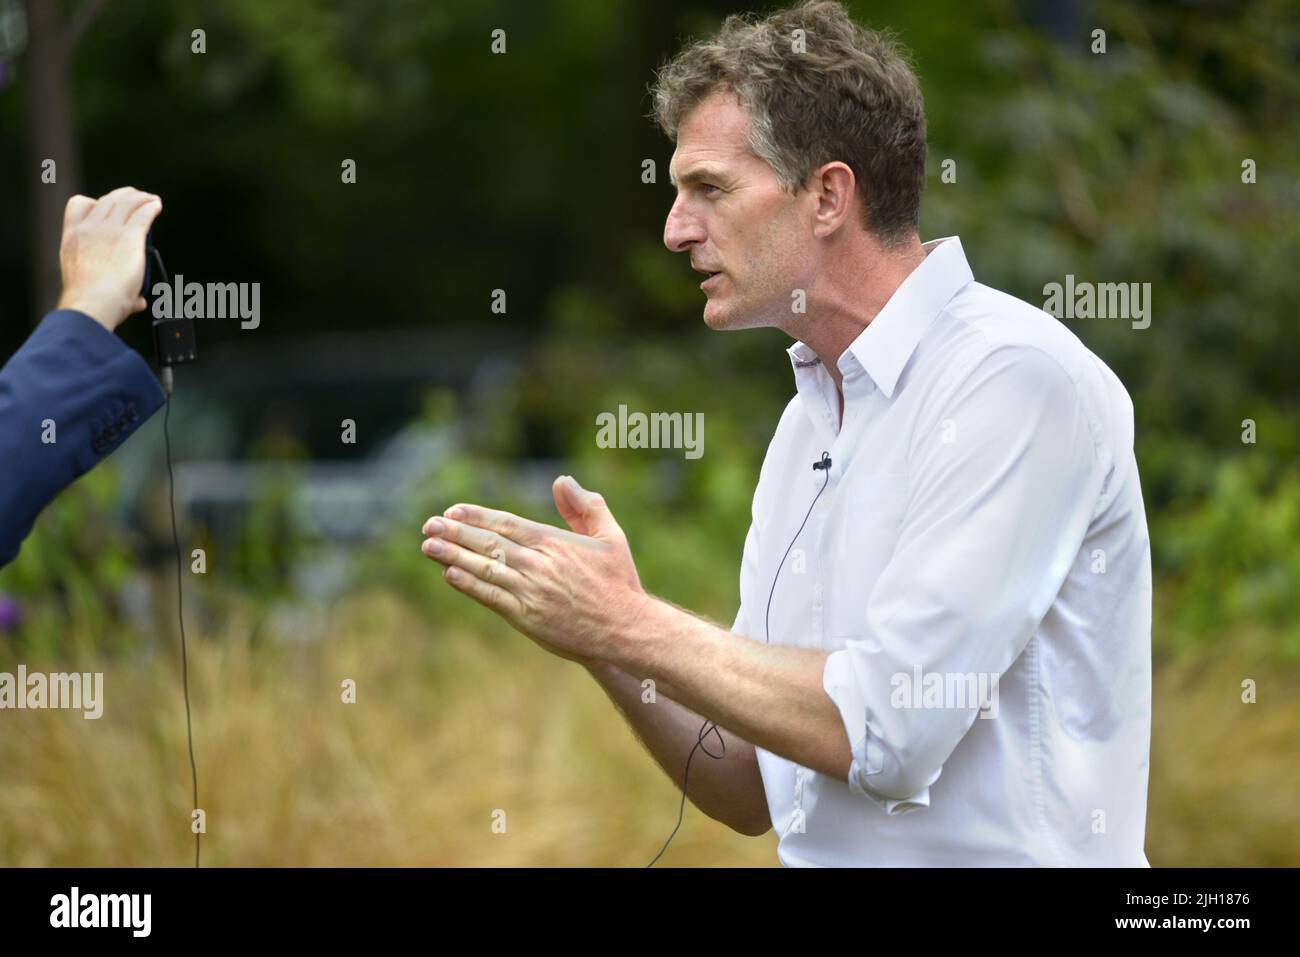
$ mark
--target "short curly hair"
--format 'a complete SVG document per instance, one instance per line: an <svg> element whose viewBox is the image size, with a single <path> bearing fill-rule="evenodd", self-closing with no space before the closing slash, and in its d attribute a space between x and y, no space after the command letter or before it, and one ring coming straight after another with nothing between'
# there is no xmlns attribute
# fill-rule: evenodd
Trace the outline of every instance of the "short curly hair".
<svg viewBox="0 0 1300 957"><path fill-rule="evenodd" d="M917 231L926 160L926 128L923 97L907 51L891 36L856 24L841 3L815 0L759 18L754 14L728 16L716 37L691 43L659 69L653 88L653 118L674 142L680 122L700 101L717 92L730 91L750 113L750 149L770 165L783 188L796 193L816 168L830 161L842 161L852 169L864 200L864 225L889 247Z"/></svg>

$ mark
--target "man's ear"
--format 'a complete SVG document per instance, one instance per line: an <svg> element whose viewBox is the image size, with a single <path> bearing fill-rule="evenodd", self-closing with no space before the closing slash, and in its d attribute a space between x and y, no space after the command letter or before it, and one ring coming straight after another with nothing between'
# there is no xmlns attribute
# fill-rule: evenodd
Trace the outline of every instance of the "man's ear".
<svg viewBox="0 0 1300 957"><path fill-rule="evenodd" d="M854 212L856 205L857 189L856 178L851 168L842 161L832 161L814 170L810 176L808 186L816 203L814 226L814 235L819 238L827 237L837 231Z"/></svg>

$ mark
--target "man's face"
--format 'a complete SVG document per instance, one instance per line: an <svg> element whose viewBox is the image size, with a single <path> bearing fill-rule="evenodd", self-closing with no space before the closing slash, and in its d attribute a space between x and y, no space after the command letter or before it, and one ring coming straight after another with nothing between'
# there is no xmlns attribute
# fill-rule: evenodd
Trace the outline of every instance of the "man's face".
<svg viewBox="0 0 1300 957"><path fill-rule="evenodd" d="M689 253L693 268L710 275L701 286L707 297L703 320L714 330L775 326L785 328L792 318L792 294L811 273L814 241L810 225L801 221L809 205L805 192L793 195L782 189L771 167L749 151L749 114L730 93L716 93L703 100L679 124L676 148L670 166L670 176L678 194L665 223L664 241L669 251Z"/></svg>

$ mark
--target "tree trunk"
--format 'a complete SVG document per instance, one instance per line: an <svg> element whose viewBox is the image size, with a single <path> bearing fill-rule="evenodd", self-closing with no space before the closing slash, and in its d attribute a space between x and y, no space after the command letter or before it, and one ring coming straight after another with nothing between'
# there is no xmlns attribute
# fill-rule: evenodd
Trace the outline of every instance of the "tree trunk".
<svg viewBox="0 0 1300 957"><path fill-rule="evenodd" d="M28 0L26 5L28 40L23 76L26 165L24 175L29 186L29 232L31 263L31 324L35 324L56 303L60 284L59 255L63 210L67 200L79 187L81 174L74 121L69 68L74 41L60 12L61 5L53 0ZM49 158L56 162L56 182L42 183L42 163Z"/></svg>

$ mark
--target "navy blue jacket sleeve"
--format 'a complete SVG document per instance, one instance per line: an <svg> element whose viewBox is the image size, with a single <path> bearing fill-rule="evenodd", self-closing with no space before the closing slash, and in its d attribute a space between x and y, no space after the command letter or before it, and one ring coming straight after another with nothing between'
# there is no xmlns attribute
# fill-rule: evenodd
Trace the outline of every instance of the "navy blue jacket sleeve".
<svg viewBox="0 0 1300 957"><path fill-rule="evenodd" d="M57 310L46 315L36 330L0 371L0 567L13 559L39 513L61 490L104 458L165 402L164 393L146 361L118 337L85 314L74 310Z"/></svg>

